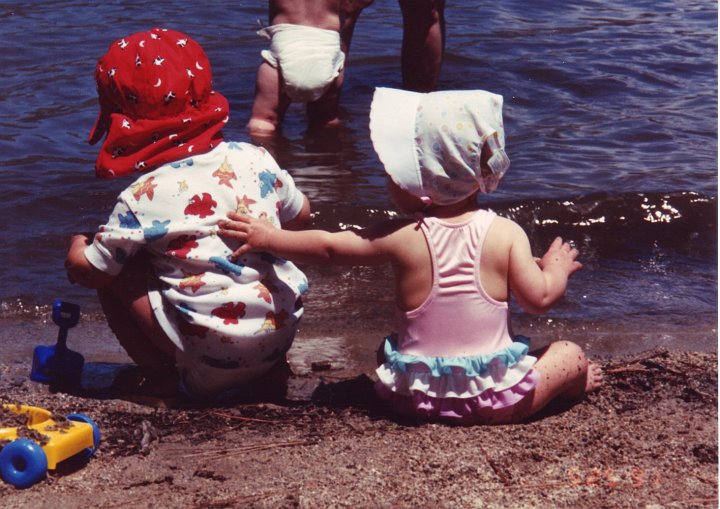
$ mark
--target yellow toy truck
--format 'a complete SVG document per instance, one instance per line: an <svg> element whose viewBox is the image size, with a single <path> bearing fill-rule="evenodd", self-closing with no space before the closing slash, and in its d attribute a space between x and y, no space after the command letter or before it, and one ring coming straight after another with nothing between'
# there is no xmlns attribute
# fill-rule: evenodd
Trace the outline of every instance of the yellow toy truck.
<svg viewBox="0 0 720 509"><path fill-rule="evenodd" d="M26 405L2 404L0 408L0 475L2 479L18 488L27 488L44 478L48 470L54 470L60 462L76 456L86 459L93 455L100 442L100 430L94 421L84 414L76 413L61 417L56 416L46 409ZM11 426L4 427L9 419Z"/></svg>

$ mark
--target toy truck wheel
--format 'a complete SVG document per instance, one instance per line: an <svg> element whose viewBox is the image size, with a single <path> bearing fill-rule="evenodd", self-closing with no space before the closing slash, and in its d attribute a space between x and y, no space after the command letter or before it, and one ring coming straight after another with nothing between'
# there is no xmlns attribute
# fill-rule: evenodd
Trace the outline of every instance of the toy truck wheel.
<svg viewBox="0 0 720 509"><path fill-rule="evenodd" d="M94 454L94 452L99 446L101 439L101 435L100 430L98 426L91 418L84 414L80 413L74 413L66 416L68 420L78 422L83 422L91 425L93 430L93 448L88 448L84 451L80 453L86 458L88 458Z"/></svg>
<svg viewBox="0 0 720 509"><path fill-rule="evenodd" d="M47 457L41 446L34 441L26 438L20 438L6 445L0 452L0 473L5 481L19 488L26 488L34 484L40 480L46 475L48 467Z"/></svg>

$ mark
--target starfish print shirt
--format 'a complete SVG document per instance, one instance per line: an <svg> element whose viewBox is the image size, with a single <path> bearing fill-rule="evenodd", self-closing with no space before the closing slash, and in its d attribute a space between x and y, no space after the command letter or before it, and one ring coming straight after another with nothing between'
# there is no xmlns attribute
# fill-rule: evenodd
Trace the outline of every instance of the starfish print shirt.
<svg viewBox="0 0 720 509"><path fill-rule="evenodd" d="M303 196L297 189L292 179L264 149L245 143L223 142L209 152L163 166L142 176L120 194L110 218L99 230L85 254L89 262L104 272L115 275L120 273L126 261L142 249L149 254L156 278L151 278L149 296L157 319L183 356L190 356L210 366L229 369L273 366L290 347L303 311L298 297L307 289L307 277L293 264L265 253L250 253L233 262L227 258L239 245L216 236L217 224L230 210L266 218L277 227L297 216L303 205Z"/></svg>

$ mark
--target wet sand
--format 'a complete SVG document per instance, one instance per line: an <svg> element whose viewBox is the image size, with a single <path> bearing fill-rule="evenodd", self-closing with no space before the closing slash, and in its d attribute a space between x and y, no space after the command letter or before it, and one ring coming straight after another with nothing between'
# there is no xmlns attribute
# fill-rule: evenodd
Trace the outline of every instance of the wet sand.
<svg viewBox="0 0 720 509"><path fill-rule="evenodd" d="M252 401L239 396L209 405L161 409L100 395L114 372L129 361L103 324L83 323L70 331L68 345L86 355L85 385L96 390L64 392L28 380L33 346L53 343L58 333L55 324L23 320L4 320L1 324L0 401L41 406L61 415L83 411L97 422L103 435L101 446L89 462L62 464L43 481L23 491L0 482L0 496L4 506L18 508L75 506L80 499L85 507L195 507L199 508L252 507L395 507L570 507L577 508L616 507L717 507L717 355L713 352L687 352L662 348L598 359L606 372L606 385L581 403L570 407L556 406L536 420L521 425L460 427L402 421L391 417L373 396L369 354L349 352L343 341L327 339L342 336L341 329L324 331L325 352L300 337L289 358L294 371L285 399ZM359 359L349 367L336 364L338 354Z"/></svg>

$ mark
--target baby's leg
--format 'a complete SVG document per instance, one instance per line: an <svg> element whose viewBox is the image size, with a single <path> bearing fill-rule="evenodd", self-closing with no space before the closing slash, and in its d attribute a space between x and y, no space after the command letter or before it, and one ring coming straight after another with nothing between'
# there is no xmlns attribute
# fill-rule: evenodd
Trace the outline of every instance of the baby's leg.
<svg viewBox="0 0 720 509"><path fill-rule="evenodd" d="M281 79L279 70L264 61L258 69L254 102L250 119L247 126L251 137L263 138L274 134L277 130L291 101L281 89Z"/></svg>
<svg viewBox="0 0 720 509"><path fill-rule="evenodd" d="M602 374L598 365L589 361L580 347L572 342L564 341L559 341L549 345L538 353L532 353L538 357L535 367L540 374L541 378L532 395L519 404L512 420L522 420L538 412L554 399L560 397L570 400L578 400L585 394L599 387L602 380Z"/></svg>
<svg viewBox="0 0 720 509"><path fill-rule="evenodd" d="M344 68L323 95L317 100L307 104L306 109L308 120L308 126L312 129L322 129L336 126L339 124L338 113L340 94L344 78Z"/></svg>
<svg viewBox="0 0 720 509"><path fill-rule="evenodd" d="M168 381L168 385L176 384L175 357L176 347L164 332L155 318L148 296L147 279L150 267L142 255L130 261L117 278L107 287L98 290L98 296L110 327L129 356L140 368L155 379Z"/></svg>

